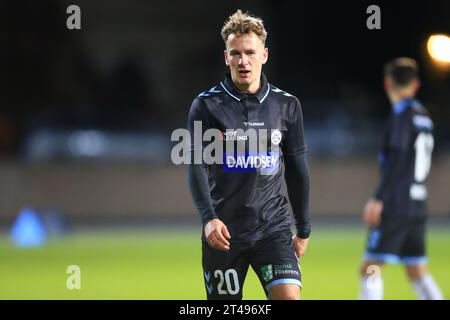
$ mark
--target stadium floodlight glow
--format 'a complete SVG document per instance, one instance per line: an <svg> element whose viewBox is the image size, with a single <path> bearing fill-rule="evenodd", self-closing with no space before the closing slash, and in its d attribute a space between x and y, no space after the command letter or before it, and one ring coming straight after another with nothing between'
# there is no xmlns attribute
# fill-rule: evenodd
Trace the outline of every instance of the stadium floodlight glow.
<svg viewBox="0 0 450 320"><path fill-rule="evenodd" d="M446 35L442 34L435 34L437 35L432 35L428 38L427 45L428 52L432 58L438 62L450 63L450 37Z"/></svg>

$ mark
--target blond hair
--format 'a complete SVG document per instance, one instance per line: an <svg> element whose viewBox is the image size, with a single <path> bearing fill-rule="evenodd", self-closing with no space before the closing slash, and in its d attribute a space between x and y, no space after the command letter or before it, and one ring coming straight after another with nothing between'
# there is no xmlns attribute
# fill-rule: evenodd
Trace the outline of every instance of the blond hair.
<svg viewBox="0 0 450 320"><path fill-rule="evenodd" d="M248 34L252 32L256 34L264 45L267 37L267 32L265 29L264 24L262 19L251 15L248 12L244 13L239 9L232 15L228 19L225 23L221 31L221 35L225 43L228 39L229 35L233 34L238 35Z"/></svg>

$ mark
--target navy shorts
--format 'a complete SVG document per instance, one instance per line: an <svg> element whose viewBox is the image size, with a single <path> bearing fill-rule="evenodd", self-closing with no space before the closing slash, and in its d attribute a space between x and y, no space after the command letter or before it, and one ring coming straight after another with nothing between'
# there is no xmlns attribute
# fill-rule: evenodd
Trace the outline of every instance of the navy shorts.
<svg viewBox="0 0 450 320"><path fill-rule="evenodd" d="M381 263L386 263L421 264L426 262L425 241L425 218L411 220L389 219L382 219L380 227L370 229L367 241L366 253L364 259L367 260L374 260Z"/></svg>
<svg viewBox="0 0 450 320"><path fill-rule="evenodd" d="M288 232L280 233L258 241L249 243L232 243L228 252L212 249L206 241L202 241L202 258L203 272L207 299L242 299L244 282L249 266L251 266L257 275L267 295L271 287L284 283L297 285L301 288L301 273L292 238L292 234L289 230Z"/></svg>

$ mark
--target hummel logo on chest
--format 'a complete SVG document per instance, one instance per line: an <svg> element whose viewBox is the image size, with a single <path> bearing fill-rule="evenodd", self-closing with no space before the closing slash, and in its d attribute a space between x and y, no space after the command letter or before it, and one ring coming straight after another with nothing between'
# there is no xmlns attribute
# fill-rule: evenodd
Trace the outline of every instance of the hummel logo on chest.
<svg viewBox="0 0 450 320"><path fill-rule="evenodd" d="M265 123L263 122L243 122L244 126L264 126Z"/></svg>

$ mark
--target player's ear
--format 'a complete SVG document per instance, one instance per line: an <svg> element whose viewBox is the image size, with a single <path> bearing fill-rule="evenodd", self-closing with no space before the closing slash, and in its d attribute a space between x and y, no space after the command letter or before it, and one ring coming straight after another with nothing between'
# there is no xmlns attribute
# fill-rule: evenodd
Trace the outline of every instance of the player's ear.
<svg viewBox="0 0 450 320"><path fill-rule="evenodd" d="M269 52L267 47L265 47L263 53L263 62L261 63L265 64L267 62L268 58Z"/></svg>
<svg viewBox="0 0 450 320"><path fill-rule="evenodd" d="M226 66L229 66L228 57L228 55L227 50L224 50L224 57Z"/></svg>
<svg viewBox="0 0 450 320"><path fill-rule="evenodd" d="M418 91L421 85L421 81L418 79L414 79L414 87L415 91Z"/></svg>
<svg viewBox="0 0 450 320"><path fill-rule="evenodd" d="M390 91L390 90L392 86L392 79L390 79L390 78L386 76L385 78L384 76L384 87L385 91Z"/></svg>

